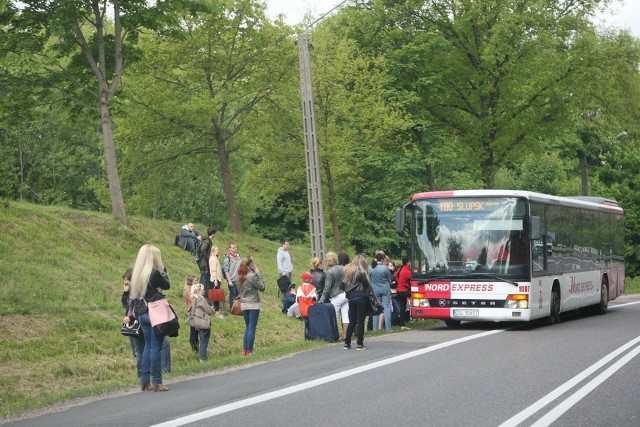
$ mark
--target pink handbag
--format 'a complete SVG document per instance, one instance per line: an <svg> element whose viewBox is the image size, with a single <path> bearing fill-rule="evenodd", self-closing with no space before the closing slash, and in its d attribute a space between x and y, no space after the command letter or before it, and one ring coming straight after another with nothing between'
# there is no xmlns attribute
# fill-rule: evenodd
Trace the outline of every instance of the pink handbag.
<svg viewBox="0 0 640 427"><path fill-rule="evenodd" d="M148 311L151 325L156 335L163 336L177 336L179 325L176 314L166 298L164 298L159 300L147 303Z"/></svg>

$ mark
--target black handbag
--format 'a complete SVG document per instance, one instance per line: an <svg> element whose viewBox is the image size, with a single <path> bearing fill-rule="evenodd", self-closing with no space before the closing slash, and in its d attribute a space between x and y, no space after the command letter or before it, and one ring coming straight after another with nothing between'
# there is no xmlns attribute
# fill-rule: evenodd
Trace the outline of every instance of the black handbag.
<svg viewBox="0 0 640 427"><path fill-rule="evenodd" d="M380 303L374 292L372 291L371 287L369 287L367 293L369 301L371 315L376 316L378 316L383 313L384 309L382 305Z"/></svg>
<svg viewBox="0 0 640 427"><path fill-rule="evenodd" d="M139 320L134 320L134 321L127 324L128 323L123 323L121 329L121 334L125 336L143 337L142 336L142 330L138 321Z"/></svg>

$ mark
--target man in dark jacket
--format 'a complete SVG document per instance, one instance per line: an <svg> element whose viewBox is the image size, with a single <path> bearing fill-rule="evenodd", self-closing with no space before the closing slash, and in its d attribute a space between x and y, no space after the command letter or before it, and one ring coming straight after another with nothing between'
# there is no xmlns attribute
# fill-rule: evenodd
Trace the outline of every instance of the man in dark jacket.
<svg viewBox="0 0 640 427"><path fill-rule="evenodd" d="M211 254L211 250L213 246L212 241L217 231L214 227L207 227L207 236L202 241L199 249L201 256L198 262L198 266L201 274L200 279L200 283L204 284L205 290L205 296L207 296L210 288L211 288L210 276L209 263L209 259Z"/></svg>
<svg viewBox="0 0 640 427"><path fill-rule="evenodd" d="M178 246L183 249L188 250L192 255L196 255L197 242L203 238L200 233L194 230L194 223L188 223L181 228L178 240Z"/></svg>

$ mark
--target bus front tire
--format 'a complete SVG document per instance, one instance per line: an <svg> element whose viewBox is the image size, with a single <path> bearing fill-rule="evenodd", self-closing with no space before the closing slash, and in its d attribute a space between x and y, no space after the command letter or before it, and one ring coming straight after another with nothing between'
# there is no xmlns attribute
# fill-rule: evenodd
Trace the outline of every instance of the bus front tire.
<svg viewBox="0 0 640 427"><path fill-rule="evenodd" d="M546 324L549 326L560 322L560 295L558 289L554 286L551 294L550 307L550 314L546 320Z"/></svg>

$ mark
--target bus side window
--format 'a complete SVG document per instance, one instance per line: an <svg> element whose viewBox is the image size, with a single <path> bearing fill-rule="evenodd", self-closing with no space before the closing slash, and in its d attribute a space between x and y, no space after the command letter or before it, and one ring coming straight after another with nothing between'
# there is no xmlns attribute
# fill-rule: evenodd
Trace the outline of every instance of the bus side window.
<svg viewBox="0 0 640 427"><path fill-rule="evenodd" d="M532 249L531 247L532 257L532 269L535 273L535 271L544 271L546 268L545 264L546 254L546 249L545 240L543 236L541 239L531 240Z"/></svg>

